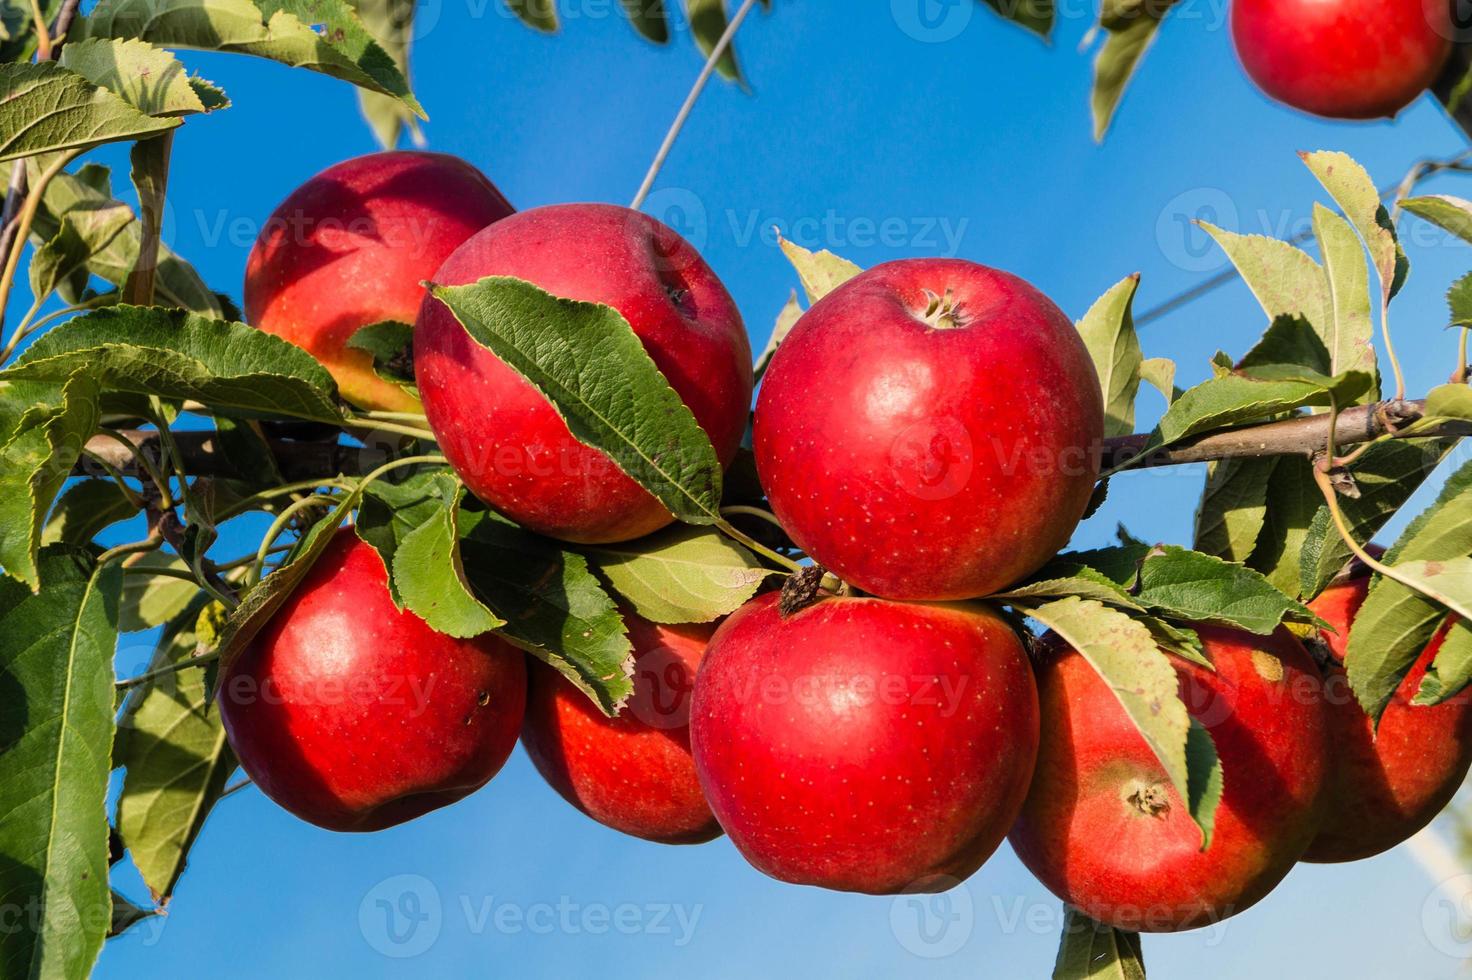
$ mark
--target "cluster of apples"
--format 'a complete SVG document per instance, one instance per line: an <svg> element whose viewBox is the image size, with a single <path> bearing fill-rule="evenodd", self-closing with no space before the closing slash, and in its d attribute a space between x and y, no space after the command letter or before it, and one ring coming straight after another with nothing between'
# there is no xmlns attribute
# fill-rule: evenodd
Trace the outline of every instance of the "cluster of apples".
<svg viewBox="0 0 1472 980"><path fill-rule="evenodd" d="M607 718L565 678L492 634L456 640L394 606L379 555L345 529L249 650L226 668L218 704L239 761L266 794L296 815L333 830L379 830L459 799L491 780L520 738L540 772L576 808L617 831L665 844L704 842L724 832L754 867L785 881L877 894L950 887L976 870L1006 838L1048 889L1100 921L1142 932L1192 928L1243 910L1271 890L1298 860L1343 861L1379 853L1424 826L1447 802L1472 763L1472 704L1465 696L1432 709L1408 704L1442 637L1428 648L1375 731L1331 658L1323 668L1287 630L1266 638L1204 625L1199 628L1213 671L1173 658L1189 713L1213 737L1225 775L1209 849L1155 754L1084 657L1050 634L1030 656L1014 623L972 601L1034 572L1064 546L1085 511L1098 475L1103 412L1097 374L1070 319L1022 279L965 261L921 260L884 264L836 288L802 316L772 360L754 410L753 453L774 514L795 543L852 588L792 603L769 591L715 625L664 626L624 613L636 660L635 693L619 718ZM414 404L413 396L378 379L366 354L345 343L358 327L385 319L412 320L417 395L444 452L468 487L489 505L534 531L573 543L633 540L672 521L662 506L600 453L578 442L541 392L477 342L420 282L468 283L493 274L523 278L557 295L617 308L728 463L744 434L753 386L750 351L737 308L713 271L677 233L634 211L603 205L563 205L515 213L487 179L461 161L428 153L383 153L333 166L287 199L264 230L247 267L246 306L251 321L314 352L360 405ZM1355 573L1317 600L1335 658L1369 582Z"/></svg>
<svg viewBox="0 0 1472 980"><path fill-rule="evenodd" d="M1457 34L1453 0L1232 0L1231 27L1236 51L1249 77L1269 96L1294 108L1327 118L1362 120L1395 116L1435 82L1451 55Z"/></svg>

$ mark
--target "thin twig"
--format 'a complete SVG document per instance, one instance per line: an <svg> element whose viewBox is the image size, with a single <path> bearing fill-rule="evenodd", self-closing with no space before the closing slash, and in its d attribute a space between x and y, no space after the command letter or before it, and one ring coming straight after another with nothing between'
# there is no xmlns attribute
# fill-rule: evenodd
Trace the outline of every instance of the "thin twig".
<svg viewBox="0 0 1472 980"><path fill-rule="evenodd" d="M634 210L641 208L696 103L742 24L755 5L756 0L745 0L711 51L703 68L683 103L663 141L630 206Z"/></svg>

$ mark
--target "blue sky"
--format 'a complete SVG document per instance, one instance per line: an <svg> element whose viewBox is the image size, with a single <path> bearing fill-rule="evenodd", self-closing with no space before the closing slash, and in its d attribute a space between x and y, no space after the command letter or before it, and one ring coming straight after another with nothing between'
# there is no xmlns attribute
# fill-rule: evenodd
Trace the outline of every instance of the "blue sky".
<svg viewBox="0 0 1472 980"><path fill-rule="evenodd" d="M1320 189L1294 155L1300 149L1346 149L1382 183L1399 177L1414 160L1464 150L1464 138L1428 100L1392 124L1331 126L1271 105L1249 88L1232 57L1221 0L1188 0L1161 36L1104 147L1092 143L1087 106L1089 61L1076 53L1093 3L1066 2L1058 36L1050 47L961 0L934 31L915 30L916 1L800 4L778 0L771 15L752 17L738 42L750 89L715 84L698 106L649 203L696 242L738 300L758 349L796 279L766 234L774 225L805 246L831 248L865 266L905 256L952 254L1007 269L1034 282L1075 318L1120 277L1141 271L1143 309L1219 270L1224 260L1183 219L1200 216L1241 231L1286 234L1303 227ZM746 866L727 841L677 850L624 838L580 816L545 786L519 749L501 775L473 798L408 825L372 836L334 835L299 822L250 789L221 804L205 829L168 915L107 946L98 975L355 976L657 976L692 970L703 976L1035 977L1051 969L1061 910L1005 848L956 893L922 902L841 895L777 884ZM638 40L610 0L563 0L564 33L549 39L517 25L496 0L427 0L417 49L416 88L431 117L428 145L478 164L520 208L571 200L627 203L700 64L687 35L661 50ZM236 100L231 110L188 122L175 144L167 237L217 287L238 297L244 261L257 225L294 186L330 163L374 148L346 84L240 57L185 55ZM1152 976L1453 977L1460 963L1444 953L1430 877L1400 851L1353 867L1299 868L1267 902L1216 930L1144 941ZM1412 391L1444 381L1453 363L1442 293L1472 265L1472 252L1434 237L1410 245L1413 275L1393 314ZM1236 284L1145 329L1146 355L1176 358L1183 382L1201 381L1216 348L1242 353L1264 326L1247 290ZM1143 538L1187 542L1201 471L1180 469L1122 479L1102 513L1078 531L1079 546L1106 544L1119 520ZM395 947L385 932L384 907L418 915L409 943ZM133 670L147 651L130 641L119 668ZM1147 423L1160 407L1147 393L1141 410ZM102 153L125 184L123 158ZM1432 186L1458 194L1455 177Z"/></svg>

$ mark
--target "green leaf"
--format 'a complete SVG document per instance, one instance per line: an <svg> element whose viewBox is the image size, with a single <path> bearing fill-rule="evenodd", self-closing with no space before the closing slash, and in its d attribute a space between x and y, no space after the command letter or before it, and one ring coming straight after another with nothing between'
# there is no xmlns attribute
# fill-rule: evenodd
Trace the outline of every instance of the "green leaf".
<svg viewBox="0 0 1472 980"><path fill-rule="evenodd" d="M88 438L96 431L100 420L97 383L80 372L65 382L60 406L40 405L24 428L0 451L0 564L9 575L38 589L40 585L36 557L48 511L69 477Z"/></svg>
<svg viewBox="0 0 1472 980"><path fill-rule="evenodd" d="M41 554L38 565L41 590L34 594L16 582L0 579L0 683L7 694L0 701L0 805L0 855L0 904L15 912L0 948L0 974L6 977L79 978L90 974L110 925L109 856L106 804L114 726L113 662L120 574L115 564L98 568L89 553L52 547Z"/></svg>
<svg viewBox="0 0 1472 980"><path fill-rule="evenodd" d="M1460 694L1472 681L1472 623L1459 619L1448 631L1432 663L1428 668L1413 700L1414 705L1429 706L1439 704Z"/></svg>
<svg viewBox="0 0 1472 980"><path fill-rule="evenodd" d="M1399 291L1409 273L1409 264L1398 240L1390 215L1381 202L1380 195L1368 173L1346 153L1321 151L1301 154L1306 165L1334 199L1366 245L1381 282L1383 300L1388 303Z"/></svg>
<svg viewBox="0 0 1472 980"><path fill-rule="evenodd" d="M765 578L778 573L763 567L748 550L713 529L674 527L649 537L619 544L585 546L581 549L617 593L643 618L658 623L707 623L734 611L752 597Z"/></svg>
<svg viewBox="0 0 1472 980"><path fill-rule="evenodd" d="M1245 457L1218 461L1209 465L1206 485L1195 517L1194 550L1234 562L1245 562L1252 555L1266 521L1269 482L1278 460L1272 457L1253 458Z"/></svg>
<svg viewBox="0 0 1472 980"><path fill-rule="evenodd" d="M180 125L178 118L156 118L139 111L111 92L53 62L0 64L0 161L66 150L80 150L110 142L133 140L153 136Z"/></svg>
<svg viewBox="0 0 1472 980"><path fill-rule="evenodd" d="M134 502L130 501L115 481L108 479L90 479L75 483L63 493L53 509L42 530L41 545L59 544L82 546L89 542L106 527L134 516L139 512Z"/></svg>
<svg viewBox="0 0 1472 980"><path fill-rule="evenodd" d="M130 692L119 723L115 763L126 770L117 807L118 829L155 901L168 901L185 867L188 853L236 766L219 713L211 708L205 670L186 669L164 674ZM198 639L193 625L201 603L194 603L165 630L147 670L158 671L185 662L194 655Z"/></svg>
<svg viewBox="0 0 1472 980"><path fill-rule="evenodd" d="M114 890L111 894L112 904L112 914L107 939L122 935L139 922L163 914L159 909L142 909Z"/></svg>
<svg viewBox="0 0 1472 980"><path fill-rule="evenodd" d="M1139 273L1121 281L1100 297L1077 325L1099 376L1105 404L1105 437L1127 436L1134 432L1135 405L1141 380L1142 353L1132 318L1132 306L1140 281Z"/></svg>
<svg viewBox="0 0 1472 980"><path fill-rule="evenodd" d="M365 28L392 59L407 83L410 77L409 60L417 5L415 0L351 0L353 8ZM394 149L398 144L405 130L416 147L425 143L415 112L397 98L366 88L358 88L357 93L362 113L383 149Z"/></svg>
<svg viewBox="0 0 1472 980"><path fill-rule="evenodd" d="M445 505L440 495L440 475L448 471L442 468L431 468L418 471L395 482L380 480L364 489L355 524L356 534L378 552L388 573L388 584L391 597L398 608L404 608L404 602L392 571L399 546L408 535L436 518Z"/></svg>
<svg viewBox="0 0 1472 980"><path fill-rule="evenodd" d="M32 292L38 302L64 285L70 284L74 293L80 293L88 278L88 264L94 255L110 246L135 220L131 209L119 202L110 202L84 205L72 209L61 218L58 232L32 253L29 275Z"/></svg>
<svg viewBox="0 0 1472 980"><path fill-rule="evenodd" d="M1006 602L1075 597L1097 601L1124 609L1142 613L1147 610L1122 585L1107 575L1087 565L1070 565L1063 560L1070 556L1062 556L1059 562L1047 566L1037 579L1011 588L990 598Z"/></svg>
<svg viewBox="0 0 1472 980"><path fill-rule="evenodd" d="M1203 832L1203 846L1207 845L1214 814L1203 807L1214 806L1211 795L1203 791L1192 792L1186 742L1193 723L1179 694L1179 678L1167 655L1161 651L1149 629L1123 612L1096 601L1071 597L1034 607L1016 606L1020 611L1051 629L1086 660L1112 690L1124 710L1161 763L1182 800L1190 801L1192 817ZM1197 780L1206 780L1210 773L1197 772Z"/></svg>
<svg viewBox="0 0 1472 980"><path fill-rule="evenodd" d="M1472 272L1457 281L1448 291L1447 300L1450 311L1451 321L1450 326L1455 327L1472 328Z"/></svg>
<svg viewBox="0 0 1472 980"><path fill-rule="evenodd" d="M1029 30L1045 39L1049 38L1056 19L1055 0L984 0L1000 16Z"/></svg>
<svg viewBox="0 0 1472 980"><path fill-rule="evenodd" d="M366 351L373 359L373 369L380 378L415 392L412 362L412 325L398 321L389 320L366 325L354 332L347 342L347 347Z"/></svg>
<svg viewBox="0 0 1472 980"><path fill-rule="evenodd" d="M1190 622L1202 622L1240 628L1259 635L1269 635L1286 620L1308 623L1317 623L1316 617L1305 607L1273 587L1261 574L1249 568L1173 545L1158 547L1142 564L1136 599L1148 607Z"/></svg>
<svg viewBox="0 0 1472 980"><path fill-rule="evenodd" d="M1448 611L1440 604L1393 580L1377 576L1351 627L1345 661L1350 685L1360 703L1373 718L1378 719L1403 678L1428 643ZM1433 505L1415 519L1387 553L1383 562L1396 567L1412 562L1450 562L1472 554L1472 462L1453 472Z"/></svg>
<svg viewBox="0 0 1472 980"><path fill-rule="evenodd" d="M162 625L181 613L202 592L196 583L172 577L147 574L137 571L125 575L120 607L119 628L121 632L138 632ZM124 563L129 570L147 569L165 569L188 573L190 568L181 558L163 551L156 551L139 555Z"/></svg>
<svg viewBox="0 0 1472 980"><path fill-rule="evenodd" d="M1152 550L1148 545L1130 542L1113 547L1061 554L1035 576L1042 580L1071 577L1079 566L1091 569L1108 579L1131 589L1137 584L1141 564Z"/></svg>
<svg viewBox="0 0 1472 980"><path fill-rule="evenodd" d="M1298 317L1317 327L1331 321L1333 303L1324 269L1309 255L1291 244L1271 237L1237 234L1201 221L1201 226L1225 251L1272 323L1284 317Z"/></svg>
<svg viewBox="0 0 1472 980"><path fill-rule="evenodd" d="M857 265L826 250L813 252L785 239L779 239L779 247L797 272L802 286L810 304L815 303L839 286L860 274L863 270Z"/></svg>
<svg viewBox="0 0 1472 980"><path fill-rule="evenodd" d="M1091 100L1095 139L1102 141L1111 123L1125 90L1142 59L1154 40L1162 20L1174 5L1175 0L1152 3L1113 0L1101 13L1100 27L1106 32L1106 38L1095 61L1093 87Z"/></svg>
<svg viewBox="0 0 1472 980"><path fill-rule="evenodd" d="M447 305L471 336L543 393L563 418L576 440L605 453L627 474L659 500L677 518L688 523L709 524L719 520L722 474L713 446L691 412L668 383L622 316L610 307L558 298L525 281L507 277L488 277L466 286L431 286L432 294Z"/></svg>
<svg viewBox="0 0 1472 980"><path fill-rule="evenodd" d="M1465 384L1447 384L1432 389L1428 394L1426 401L1425 416L1429 418L1467 420L1472 420L1472 388Z"/></svg>
<svg viewBox="0 0 1472 980"><path fill-rule="evenodd" d="M170 53L144 41L95 38L66 44L58 61L62 66L109 90L137 109L151 116L179 116L209 112L229 106L229 101L219 89L203 79L191 79L180 62Z"/></svg>
<svg viewBox="0 0 1472 980"><path fill-rule="evenodd" d="M501 636L554 667L609 714L615 714L632 692L633 651L617 608L581 555L561 548L553 541L530 534L492 513L464 513L461 522L461 554L466 577L476 595L507 625L498 631Z"/></svg>
<svg viewBox="0 0 1472 980"><path fill-rule="evenodd" d="M1292 365L1262 365L1251 369L1250 373L1236 373L1209 380L1185 392L1165 413L1152 436L1149 449L1154 449L1200 433L1253 421L1262 421L1297 408L1329 405L1333 395L1343 404L1350 404L1369 391L1374 382L1370 375L1356 371L1329 377Z"/></svg>
<svg viewBox="0 0 1472 980"><path fill-rule="evenodd" d="M1262 573L1278 589L1290 595L1297 595L1301 587L1301 554L1306 546L1316 513L1323 505L1323 497L1313 476L1312 465L1306 457L1284 456L1275 458L1268 486L1266 519L1256 547L1247 561L1248 566Z"/></svg>
<svg viewBox="0 0 1472 980"><path fill-rule="evenodd" d="M1197 631L1157 616L1135 614L1133 618L1148 628L1160 648L1208 670L1215 671L1215 666L1206 655L1203 642ZM1191 745L1188 741L1188 753L1191 749Z"/></svg>
<svg viewBox="0 0 1472 980"><path fill-rule="evenodd" d="M663 0L622 0L623 11L638 32L647 39L657 44L664 44L670 39L668 17Z"/></svg>
<svg viewBox="0 0 1472 980"><path fill-rule="evenodd" d="M1323 341L1329 356L1328 374L1336 374L1346 371L1361 371L1373 377L1377 375L1376 357L1373 342L1374 327L1369 289L1369 276L1362 246L1350 224L1317 202L1314 209L1314 229L1323 257L1330 304L1330 316L1325 320L1311 322ZM1360 400L1373 402L1379 398L1378 383Z"/></svg>
<svg viewBox="0 0 1472 980"><path fill-rule="evenodd" d="M1294 373L1306 371L1316 376L1326 376L1332 371L1330 353L1322 338L1309 322L1301 317L1283 315L1272 321L1263 336L1233 369L1249 374L1276 367Z"/></svg>
<svg viewBox="0 0 1472 980"><path fill-rule="evenodd" d="M344 0L262 0L259 4L246 0L101 0L82 24L73 29L73 42L86 38L138 38L164 47L241 53L315 71L397 99L422 119L426 117L391 56L377 44Z"/></svg>
<svg viewBox="0 0 1472 980"><path fill-rule="evenodd" d="M434 476L430 487L439 504L431 517L404 535L395 550L392 566L394 580L405 607L438 632L461 638L471 638L505 625L473 595L463 569L459 545L460 502L465 488L455 476L441 472Z"/></svg>
<svg viewBox="0 0 1472 980"><path fill-rule="evenodd" d="M559 26L557 12L554 0L506 0L508 8L526 25L548 33L556 32Z"/></svg>
<svg viewBox="0 0 1472 980"><path fill-rule="evenodd" d="M1178 398L1181 392L1175 387L1176 363L1166 358L1149 358L1142 362L1140 372L1142 380L1152 385L1162 394L1168 407Z"/></svg>
<svg viewBox="0 0 1472 980"><path fill-rule="evenodd" d="M1357 498L1341 495L1339 503L1347 524L1356 541L1370 541L1426 480L1454 445L1451 441L1421 440L1392 440L1372 447L1353 465L1352 473L1360 494ZM1300 592L1307 600L1316 597L1349 562L1352 554L1331 521L1327 505L1321 503L1313 517L1305 538L1300 545Z"/></svg>
<svg viewBox="0 0 1472 980"><path fill-rule="evenodd" d="M754 372L758 380L765 373L778 348L805 313L798 301L796 291L792 291L787 302L779 314L768 342L756 361Z"/></svg>
<svg viewBox="0 0 1472 980"><path fill-rule="evenodd" d="M208 319L185 311L148 307L118 306L75 317L43 334L0 374L0 379L60 381L84 369L101 384L111 389L178 400L196 400L217 411L235 414L286 415L333 424L342 420L334 401L335 386L326 370L306 352L278 338L243 324Z"/></svg>
<svg viewBox="0 0 1472 980"><path fill-rule="evenodd" d="M686 17L701 53L708 58L728 26L728 21L725 9L725 0L685 0ZM742 76L735 52L735 45L731 44L717 62L717 69L722 77L731 80L740 80Z"/></svg>
<svg viewBox="0 0 1472 980"><path fill-rule="evenodd" d="M1119 930L1096 922L1071 906L1065 906L1066 914L1059 948L1052 976L1053 980L1146 980L1139 934Z"/></svg>
<svg viewBox="0 0 1472 980"><path fill-rule="evenodd" d="M1428 195L1400 200L1401 208L1435 225L1468 243L1472 243L1472 203L1463 198L1447 195Z"/></svg>

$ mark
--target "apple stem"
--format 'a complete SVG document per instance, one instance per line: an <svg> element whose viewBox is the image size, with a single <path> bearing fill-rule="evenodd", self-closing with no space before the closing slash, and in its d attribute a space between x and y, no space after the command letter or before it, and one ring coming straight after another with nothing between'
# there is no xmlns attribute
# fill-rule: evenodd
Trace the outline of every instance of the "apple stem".
<svg viewBox="0 0 1472 980"><path fill-rule="evenodd" d="M803 571L803 566L791 559L763 545L748 535L736 528L723 518L714 523L718 530L761 555L791 571L798 572Z"/></svg>
<svg viewBox="0 0 1472 980"><path fill-rule="evenodd" d="M725 30L712 49L702 70L687 96L664 139L630 206L635 211L641 208L690 114L722 57L729 48L738 30L755 5L756 0L744 0L743 4L729 22Z"/></svg>
<svg viewBox="0 0 1472 980"><path fill-rule="evenodd" d="M115 683L115 689L119 691L128 690L145 684L153 680L174 674L189 668L203 666L219 659L220 651L216 651L191 657Z"/></svg>

